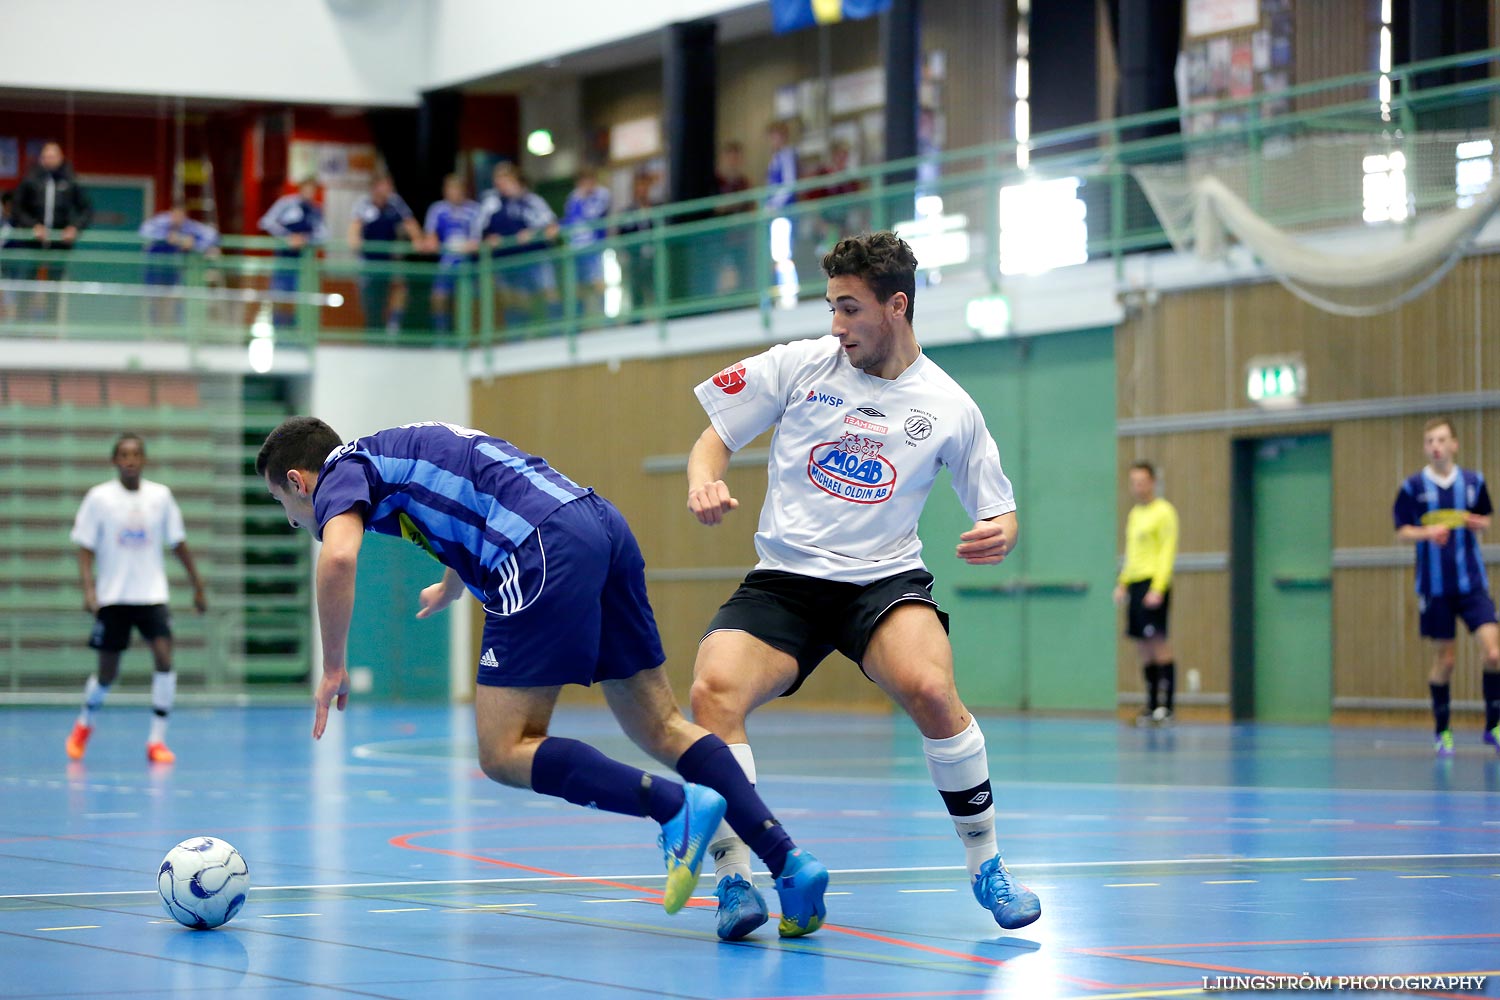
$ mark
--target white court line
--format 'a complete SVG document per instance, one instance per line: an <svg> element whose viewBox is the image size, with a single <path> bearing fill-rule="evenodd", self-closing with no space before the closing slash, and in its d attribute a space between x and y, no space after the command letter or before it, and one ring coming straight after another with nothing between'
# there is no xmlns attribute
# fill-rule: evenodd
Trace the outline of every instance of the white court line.
<svg viewBox="0 0 1500 1000"><path fill-rule="evenodd" d="M410 907L404 908L371 909L367 912L384 914L389 913L395 913L418 912L426 911L430 908L424 907Z"/></svg>
<svg viewBox="0 0 1500 1000"><path fill-rule="evenodd" d="M1353 877L1310 877L1308 878L1303 878L1302 881L1311 882L1324 882L1351 881L1357 880Z"/></svg>
<svg viewBox="0 0 1500 1000"><path fill-rule="evenodd" d="M100 925L75 925L73 926L64 926L36 928L39 932L68 931L91 929L100 929Z"/></svg>
<svg viewBox="0 0 1500 1000"><path fill-rule="evenodd" d="M1214 885L1251 884L1257 884L1259 880L1242 879L1240 880L1206 880L1201 884Z"/></svg>
<svg viewBox="0 0 1500 1000"><path fill-rule="evenodd" d="M1114 884L1105 884L1104 887L1113 888L1146 887L1158 887L1160 883L1116 883Z"/></svg>
<svg viewBox="0 0 1500 1000"><path fill-rule="evenodd" d="M937 888L933 889L910 889L896 890L900 893L905 894L949 893L957 891L950 888Z"/></svg>
<svg viewBox="0 0 1500 1000"><path fill-rule="evenodd" d="M323 915L319 913L283 913L281 914L258 914L257 916L262 919L300 918L303 917L317 917Z"/></svg>
<svg viewBox="0 0 1500 1000"><path fill-rule="evenodd" d="M1473 860L1478 859L1500 861L1500 853L1453 853L1447 854L1191 858L1064 862L1041 862L1006 865L1012 871L1047 871L1176 866L1193 867L1227 865L1256 865L1286 863L1328 863ZM664 872L646 874L610 874L579 876L535 876L495 879L470 879L311 884L253 887L251 893L266 893L280 891L337 890L463 886L588 883L603 881L643 881L666 878ZM140 896L157 897L157 890L124 890L119 891L30 893L0 895L0 899L32 899ZM963 865L833 869L831 875L941 873L967 871Z"/></svg>

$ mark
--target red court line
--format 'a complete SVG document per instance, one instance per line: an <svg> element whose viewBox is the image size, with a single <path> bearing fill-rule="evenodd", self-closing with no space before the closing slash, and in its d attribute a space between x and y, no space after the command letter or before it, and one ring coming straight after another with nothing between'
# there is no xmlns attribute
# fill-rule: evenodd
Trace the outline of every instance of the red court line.
<svg viewBox="0 0 1500 1000"><path fill-rule="evenodd" d="M392 838L387 843L398 848L439 854L547 876L562 878L643 893L659 899L662 895L662 891L610 880L589 878L579 879L566 873L453 850L420 845L410 842L416 838L448 834L456 831L451 828L409 833ZM697 901L690 900L688 905L694 905Z"/></svg>
<svg viewBox="0 0 1500 1000"><path fill-rule="evenodd" d="M656 898L662 895L660 891L611 880L579 877L560 872L449 849L430 847L411 843L416 838L454 833L454 828L409 833L390 839L387 843L398 848L434 853L533 873L644 893ZM820 930L929 953L994 967L1002 967L1006 961L941 948L853 929L826 924ZM1093 988L1116 988L1110 984L1102 984L1061 975L1060 978ZM715 904L707 900L689 900L688 906L707 906Z"/></svg>

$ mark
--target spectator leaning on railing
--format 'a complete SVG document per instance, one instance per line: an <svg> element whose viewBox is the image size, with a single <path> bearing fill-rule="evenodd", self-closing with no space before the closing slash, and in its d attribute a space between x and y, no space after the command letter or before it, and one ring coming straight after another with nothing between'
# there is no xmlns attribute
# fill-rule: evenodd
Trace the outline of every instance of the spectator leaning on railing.
<svg viewBox="0 0 1500 1000"><path fill-rule="evenodd" d="M174 286L181 282L184 269L183 259L188 253L216 254L220 238L219 232L212 226L188 217L185 202L175 201L170 210L153 216L141 225L139 233L145 243L144 248L151 261L144 269L144 280L147 285ZM152 320L159 323L180 319L180 301L164 295L152 299Z"/></svg>
<svg viewBox="0 0 1500 1000"><path fill-rule="evenodd" d="M367 249L366 243L391 243L403 236L417 246L423 243L423 233L408 205L395 190L390 176L379 174L372 181L370 191L356 202L353 208L347 234L348 245L366 261L388 261L400 254L389 249ZM401 273L388 273L377 269L385 265L377 264L376 269L361 268L360 290L365 326L372 329L383 325L388 334L394 335L401 327L408 295L406 279Z"/></svg>
<svg viewBox="0 0 1500 1000"><path fill-rule="evenodd" d="M271 206L259 221L259 226L264 232L282 239L284 243L276 252L278 257L297 259L305 247L324 245L328 236L323 210L317 200L319 186L317 178L309 176L300 181L297 192L282 196ZM294 262L273 269L271 287L276 292L294 292L298 290L298 270ZM278 325L288 324L294 314L293 309L279 305L274 311L275 321Z"/></svg>
<svg viewBox="0 0 1500 1000"><path fill-rule="evenodd" d="M601 221L610 213L612 200L610 190L598 183L597 171L590 166L579 170L575 187L566 200L564 215L561 223L567 233L568 242L575 247L593 246L606 238L607 232ZM576 269L578 292L584 311L600 312L602 308L605 285L602 252L579 253L576 259Z"/></svg>
<svg viewBox="0 0 1500 1000"><path fill-rule="evenodd" d="M475 229L476 238L498 249L497 256L545 248L560 232L555 214L541 197L530 190L524 177L513 163L501 162L493 169L495 188L485 194L479 219ZM538 295L553 312L558 302L555 273L550 259L527 264L496 267L496 285L501 293L506 324L524 323L536 319Z"/></svg>

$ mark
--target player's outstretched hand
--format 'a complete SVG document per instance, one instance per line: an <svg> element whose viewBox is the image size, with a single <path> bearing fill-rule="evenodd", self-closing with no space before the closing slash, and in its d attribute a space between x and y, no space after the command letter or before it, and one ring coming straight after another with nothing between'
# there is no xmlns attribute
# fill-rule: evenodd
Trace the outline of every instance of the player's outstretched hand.
<svg viewBox="0 0 1500 1000"><path fill-rule="evenodd" d="M739 501L731 496L727 486L721 479L689 489L688 508L700 523L711 526L719 524L728 512L737 509Z"/></svg>
<svg viewBox="0 0 1500 1000"><path fill-rule="evenodd" d="M1010 526L1002 521L978 521L972 529L962 534L956 552L959 558L972 565L998 564L1003 561L1012 549L1014 541Z"/></svg>
<svg viewBox="0 0 1500 1000"><path fill-rule="evenodd" d="M315 718L312 735L315 740L320 739L326 728L330 705L335 703L339 712L344 711L347 704L349 688L349 679L347 670L341 669L331 672L325 669L315 697Z"/></svg>

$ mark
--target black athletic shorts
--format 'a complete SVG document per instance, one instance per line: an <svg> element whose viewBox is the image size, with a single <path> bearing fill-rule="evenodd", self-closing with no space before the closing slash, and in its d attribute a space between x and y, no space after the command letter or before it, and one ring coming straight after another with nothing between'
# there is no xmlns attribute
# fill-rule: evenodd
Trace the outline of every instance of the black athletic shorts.
<svg viewBox="0 0 1500 1000"><path fill-rule="evenodd" d="M1153 639L1166 638L1168 634L1168 615L1171 597L1170 587L1164 594L1161 606L1154 608L1145 607L1144 598L1150 592L1150 579L1128 583L1127 635L1136 639Z"/></svg>
<svg viewBox="0 0 1500 1000"><path fill-rule="evenodd" d="M132 629L137 629L148 642L160 638L172 638L169 608L164 604L154 605L112 605L99 608L89 642L90 647L100 651L119 652L128 648Z"/></svg>
<svg viewBox="0 0 1500 1000"><path fill-rule="evenodd" d="M875 628L890 609L906 601L932 605L946 633L950 618L938 606L931 593L933 577L924 570L907 571L869 584L844 583L778 571L754 570L715 615L704 635L723 630L743 631L794 657L798 665L798 678L781 696L792 695L812 672L834 649L861 665Z"/></svg>

